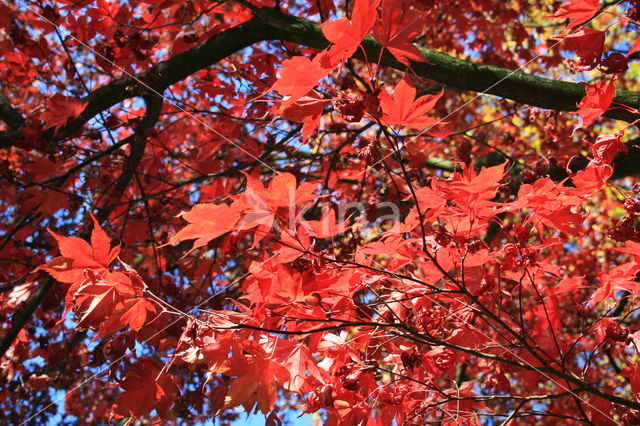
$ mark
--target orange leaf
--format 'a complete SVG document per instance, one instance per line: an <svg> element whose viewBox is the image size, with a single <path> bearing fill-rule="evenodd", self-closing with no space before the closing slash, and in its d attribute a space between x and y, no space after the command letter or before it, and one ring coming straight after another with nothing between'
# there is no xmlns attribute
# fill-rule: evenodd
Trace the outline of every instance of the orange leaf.
<svg viewBox="0 0 640 426"><path fill-rule="evenodd" d="M281 115L287 120L303 122L303 134L302 141L306 141L313 132L320 124L320 118L324 108L324 104L329 101L324 100L320 94L314 90L312 90L292 105L282 110Z"/></svg>
<svg viewBox="0 0 640 426"><path fill-rule="evenodd" d="M380 100L380 104L384 114L382 122L388 125L395 126L404 126L416 129L433 127L438 121L424 116L430 112L443 94L443 91L436 95L425 95L415 100L416 90L405 78L399 82L394 91L393 98L385 92L381 92L379 96Z"/></svg>
<svg viewBox="0 0 640 426"><path fill-rule="evenodd" d="M170 240L168 244L172 244L186 240L197 239L189 252L205 245L210 241L234 229L240 218L239 204L235 203L231 205L221 204L197 204L189 211L180 214L189 224L173 236Z"/></svg>
<svg viewBox="0 0 640 426"><path fill-rule="evenodd" d="M94 227L91 236L91 245L81 238L62 236L49 229L50 234L56 239L61 255L51 260L44 265L38 268L44 270L52 276L58 281L65 283L81 282L84 278L84 269L101 270L106 270L113 261L119 255L120 246L111 247L109 239L97 220L92 216Z"/></svg>
<svg viewBox="0 0 640 426"><path fill-rule="evenodd" d="M317 63L317 61L312 61L305 57L301 56L297 56L283 61L279 80L268 90L274 90L287 97L280 107L284 110L292 106L301 98L309 93L318 83L323 78L328 74L330 70L323 69Z"/></svg>
<svg viewBox="0 0 640 426"><path fill-rule="evenodd" d="M351 19L343 18L327 22L322 25L322 30L325 37L339 49L344 50L355 50L361 42L364 37L368 34L374 24L376 17L376 10L381 0L356 0L351 15Z"/></svg>
<svg viewBox="0 0 640 426"><path fill-rule="evenodd" d="M592 18L598 11L600 6L600 0L569 0L569 3L559 8L554 15L545 18L569 19L570 21L565 30L568 31L577 26L578 26Z"/></svg>
<svg viewBox="0 0 640 426"><path fill-rule="evenodd" d="M131 330L138 331L142 328L150 317L157 313L157 306L151 300L144 298L135 298L127 301L127 306L125 307L125 311L120 317L121 323L127 324Z"/></svg>

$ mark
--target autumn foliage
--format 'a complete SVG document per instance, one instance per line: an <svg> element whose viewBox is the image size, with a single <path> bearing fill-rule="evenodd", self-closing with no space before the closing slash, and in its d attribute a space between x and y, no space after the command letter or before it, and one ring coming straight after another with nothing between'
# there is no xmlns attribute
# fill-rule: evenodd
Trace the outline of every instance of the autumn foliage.
<svg viewBox="0 0 640 426"><path fill-rule="evenodd" d="M328 425L455 424L640 424L640 182L639 1L552 0L319 0L57 1L45 3L8 0L0 4L0 360L0 417L3 423L231 423L244 413L259 413L270 426L298 417Z"/></svg>

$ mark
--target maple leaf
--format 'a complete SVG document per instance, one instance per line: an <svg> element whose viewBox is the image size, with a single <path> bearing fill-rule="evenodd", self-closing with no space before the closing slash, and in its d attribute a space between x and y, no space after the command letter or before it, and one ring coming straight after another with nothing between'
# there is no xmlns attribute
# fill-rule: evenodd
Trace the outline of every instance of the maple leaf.
<svg viewBox="0 0 640 426"><path fill-rule="evenodd" d="M65 283L78 283L84 279L84 272L86 269L99 270L106 270L109 266L117 257L120 250L119 246L111 247L109 238L104 231L95 217L91 215L94 225L91 235L91 245L81 238L75 237L67 237L59 235L53 231L49 230L51 234L57 241L61 256L55 258L38 268L44 270L52 276L58 281Z"/></svg>
<svg viewBox="0 0 640 426"><path fill-rule="evenodd" d="M56 132L61 127L66 124L68 120L79 116L82 112L87 104L80 102L75 99L57 93L47 100L47 105L44 111L39 114L38 119L44 122L45 129L53 126Z"/></svg>
<svg viewBox="0 0 640 426"><path fill-rule="evenodd" d="M186 240L197 239L188 253L207 244L212 240L231 231L244 231L256 228L253 247L265 236L271 227L275 217L275 213L279 208L287 207L292 219L296 217L297 207L318 197L313 194L318 186L317 182L309 181L297 186L295 176L289 173L278 173L270 182L267 188L257 179L248 174L243 172L247 179L247 190L231 204L197 204L189 211L180 214L189 224L174 235L166 245L170 245Z"/></svg>
<svg viewBox="0 0 640 426"><path fill-rule="evenodd" d="M490 167L484 167L478 172L472 167L466 167L462 174L458 173L453 174L448 181L440 182L436 182L432 183L432 187L436 193L441 198L433 200L434 205L427 204L431 207L435 207L441 204L443 199L453 199L453 200L469 202L479 200L488 200L493 199L500 186L500 181L505 177L507 162L504 162L498 165Z"/></svg>
<svg viewBox="0 0 640 426"><path fill-rule="evenodd" d="M286 97L281 106L282 110L287 109L312 90L321 79L328 75L331 70L353 54L363 39L371 29L375 21L376 15L375 11L381 0L356 0L353 9L351 19L346 18L325 22L322 26L323 34L333 45L316 56L313 61L303 56L299 56L283 61L279 80L268 90L275 90Z"/></svg>
<svg viewBox="0 0 640 426"><path fill-rule="evenodd" d="M410 65L410 61L422 62L426 62L422 54L411 41L420 34L423 30L425 23L420 15L411 10L407 11L397 6L396 0L383 0L380 19L376 23L373 29L373 34L376 40L380 42L397 60L406 65Z"/></svg>
<svg viewBox="0 0 640 426"><path fill-rule="evenodd" d="M615 155L619 152L628 153L628 147L619 140L622 135L623 134L618 133L614 134L607 134L598 136L595 143L590 146L590 151L598 161L609 164L614 160Z"/></svg>
<svg viewBox="0 0 640 426"><path fill-rule="evenodd" d="M302 226L303 226L309 230L309 234L318 238L325 238L332 237L338 234L346 232L348 229L347 225L348 219L346 219L341 223L336 223L336 215L334 209L329 209L323 213L323 217L318 221L305 221Z"/></svg>
<svg viewBox="0 0 640 426"><path fill-rule="evenodd" d="M602 80L593 84L586 83L586 96L577 104L578 108L577 114L581 117L581 123L574 129L574 133L579 128L591 125L598 118L608 110L615 96L616 92L615 86L616 79Z"/></svg>
<svg viewBox="0 0 640 426"><path fill-rule="evenodd" d="M308 369L311 373L320 374L319 368L313 361L308 348L301 342L279 342L276 347L279 353L279 357L282 361L282 366L286 368L289 374L290 378L287 382L283 383L285 389L295 392L299 392L304 385Z"/></svg>
<svg viewBox="0 0 640 426"><path fill-rule="evenodd" d="M375 22L376 18L376 10L381 0L355 0L351 15L351 19L346 18L325 22L322 26L323 33L330 42L341 48L354 48L358 46L364 37L368 34Z"/></svg>
<svg viewBox="0 0 640 426"><path fill-rule="evenodd" d="M313 90L301 98L294 104L282 111L282 116L288 120L302 122L306 120L310 117L315 117L320 115L323 111L324 105L327 101L322 99L321 94L314 90Z"/></svg>
<svg viewBox="0 0 640 426"><path fill-rule="evenodd" d="M319 66L316 60L312 61L305 57L301 56L297 56L292 58L284 60L280 72L280 77L272 87L268 90L274 90L285 96L285 100L281 104L280 109L285 110L291 107L314 88L322 78L328 75L330 70L325 69Z"/></svg>
<svg viewBox="0 0 640 426"><path fill-rule="evenodd" d="M547 177L536 180L533 184L523 184L520 188L517 198L509 207L509 209L518 209L525 208L530 209L533 216L541 219L537 222L540 227L543 225L569 233L580 233L580 228L584 221L584 217L576 211L574 207L580 203L580 198L575 195L570 195L562 191L562 187L555 183L552 179ZM539 228L541 233L543 228Z"/></svg>
<svg viewBox="0 0 640 426"><path fill-rule="evenodd" d="M138 359L121 384L124 391L118 398L112 408L112 420L130 416L136 419L148 413L155 408L163 417L173 404L175 395L179 392L177 387L170 376L165 373L161 373L161 366L149 357Z"/></svg>
<svg viewBox="0 0 640 426"><path fill-rule="evenodd" d="M416 190L416 197L419 203L420 208L424 211L431 210L436 210L438 211L445 206L447 201L446 198L441 197L437 195L435 191L429 186L425 186Z"/></svg>
<svg viewBox="0 0 640 426"><path fill-rule="evenodd" d="M267 358L263 355L256 355L231 358L228 367L224 367L218 370L228 376L236 376L232 383L226 396L224 408L230 408L242 404L248 412L257 402L257 408L266 415L274 406L276 399L276 382L284 384L290 381L290 372L283 366Z"/></svg>
<svg viewBox="0 0 640 426"><path fill-rule="evenodd" d="M224 204L210 204L197 204L189 212L183 212L179 215L186 220L189 224L176 233L169 241L166 245L172 245L178 242L194 239L196 240L188 253L207 244L212 240L224 234L233 231L240 219L241 206L238 202L230 205Z"/></svg>
<svg viewBox="0 0 640 426"><path fill-rule="evenodd" d="M281 115L287 120L303 122L302 137L303 142L307 141L310 136L319 125L324 106L329 101L322 99L321 95L313 89L311 92L299 99L293 104L281 111Z"/></svg>
<svg viewBox="0 0 640 426"><path fill-rule="evenodd" d="M613 175L613 168L608 164L603 164L597 159L591 161L584 170L581 170L571 177L572 181L581 192L588 194L590 194L601 189L606 184L608 179Z"/></svg>
<svg viewBox="0 0 640 426"><path fill-rule="evenodd" d="M129 326L130 329L134 331L138 331L146 324L148 319L158 313L158 307L155 303L148 299L140 297L137 298L129 299L123 308L124 312L120 317L121 322Z"/></svg>
<svg viewBox="0 0 640 426"><path fill-rule="evenodd" d="M582 24L590 19L598 12L600 5L600 0L568 0L568 4L561 6L554 15L545 17L545 18L568 19L570 20L564 32L568 32L573 28Z"/></svg>
<svg viewBox="0 0 640 426"><path fill-rule="evenodd" d="M382 0L356 0L351 15L351 19L343 18L326 22L322 26L322 30L324 35L333 45L319 56L322 67L330 69L336 66L352 55L373 26L376 19L376 9Z"/></svg>
<svg viewBox="0 0 640 426"><path fill-rule="evenodd" d="M640 270L640 265L633 262L629 262L602 272L598 275L598 285L596 291L591 294L587 301L588 306L593 306L607 299L614 298L615 292L623 290L630 291L636 288L635 276Z"/></svg>
<svg viewBox="0 0 640 426"><path fill-rule="evenodd" d="M381 92L379 96L380 104L384 114L381 120L384 124L392 126L404 126L416 129L422 129L431 127L440 121L438 121L424 116L433 109L436 103L443 95L443 91L436 95L426 95L416 99L416 91L415 87L411 85L406 77L398 83L393 92L393 98L385 92Z"/></svg>
<svg viewBox="0 0 640 426"><path fill-rule="evenodd" d="M135 311L130 313L126 311L137 308L136 302L142 299L142 288L139 282L132 281L129 274L118 271L109 271L97 273L88 270L84 281L72 285L67 292L66 301L66 314L70 309L74 309L79 325L93 329L99 329L98 336L118 330L131 323L135 327L146 319L146 315L140 319L141 314Z"/></svg>
<svg viewBox="0 0 640 426"><path fill-rule="evenodd" d="M250 201L265 206L269 209L276 209L282 207L287 207L291 209L295 207L318 198L314 193L318 186L318 182L308 181L303 183L298 186L296 182L296 177L290 173L277 173L271 180L266 188L263 186L262 182L245 173L247 180L247 189L246 193L250 195Z"/></svg>
<svg viewBox="0 0 640 426"><path fill-rule="evenodd" d="M121 298L115 286L110 282L101 280L95 280L90 279L84 284L79 287L77 291L73 292L74 296L72 303L77 307L77 321L80 326L90 328L96 328L113 312L118 309L117 305L121 302Z"/></svg>
<svg viewBox="0 0 640 426"><path fill-rule="evenodd" d="M153 321L159 314L160 308L153 300L140 296L138 289L126 288L124 290L129 294L118 293L119 299L116 304L112 304L109 311L99 322L99 326L97 335L100 336L110 333L114 333L126 327L133 331L140 331L148 322Z"/></svg>
<svg viewBox="0 0 640 426"><path fill-rule="evenodd" d="M576 51L577 56L581 59L579 63L582 68L591 69L599 63L604 49L605 37L606 35L604 31L585 28L564 37L563 38L568 47Z"/></svg>
<svg viewBox="0 0 640 426"><path fill-rule="evenodd" d="M283 246L276 251L276 260L281 263L288 263L293 261L301 256L310 249L310 238L305 226L300 225L295 236L285 230L280 235L281 246Z"/></svg>

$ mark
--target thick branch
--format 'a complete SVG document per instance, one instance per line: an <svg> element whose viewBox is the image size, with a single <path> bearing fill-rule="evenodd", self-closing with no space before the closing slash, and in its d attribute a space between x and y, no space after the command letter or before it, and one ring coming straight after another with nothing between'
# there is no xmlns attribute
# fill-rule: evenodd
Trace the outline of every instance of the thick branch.
<svg viewBox="0 0 640 426"><path fill-rule="evenodd" d="M44 139L57 141L73 135L94 116L133 96L139 96L145 85L153 88L159 92L194 73L210 66L235 52L261 41L270 40L283 40L321 49L329 45L317 23L301 18L290 16L273 9L264 8L255 10L258 16L247 22L215 35L202 44L162 62L155 68L131 77L120 78L95 90L81 101L89 103L79 118L72 120L55 135L51 129L43 135ZM479 64L453 57L435 50L419 48L428 63L412 63L412 68L418 75L458 89L489 94L537 107L561 111L576 111L576 105L585 95L584 85L554 80L496 66ZM619 89L613 102L634 108L640 109L640 93ZM362 44L368 58L378 58L382 46L371 37L366 37ZM639 119L639 115L618 108L604 114L604 116L629 122ZM0 134L0 147L12 146L22 136L15 130ZM406 66L395 59L389 52L385 51L382 56L382 65L404 70ZM356 57L364 58L362 51L357 51Z"/></svg>
<svg viewBox="0 0 640 426"><path fill-rule="evenodd" d="M418 48L428 63L412 63L411 67L417 75L463 90L486 93L537 107L561 111L577 111L576 104L585 96L585 89L583 84L560 81L536 76L523 72L491 65L476 64L469 61L458 59L435 50ZM275 30L270 38L283 40L321 49L329 45L318 24L302 18L292 17L271 9L261 9L260 17L273 26ZM619 89L613 102L640 110L640 93ZM369 59L379 57L381 45L370 36L365 38L362 44ZM639 119L640 115L630 113L621 109L615 109L604 114L604 116L629 122ZM384 51L381 64L403 70L407 67L395 59L389 52ZM356 55L363 59L362 55L359 51Z"/></svg>
<svg viewBox="0 0 640 426"><path fill-rule="evenodd" d="M150 89L161 94L168 87L184 79L198 71L207 68L234 53L258 42L269 39L269 26L262 22L254 19L246 23L239 25L214 36L203 43L191 49L160 63L157 67L138 74L132 77L123 77L95 90L80 100L88 104L79 117L71 120L56 133L50 128L42 135L43 139L56 142L76 134L91 118L131 97L139 96ZM0 133L0 148L17 145L22 136L19 131L13 130Z"/></svg>
<svg viewBox="0 0 640 426"><path fill-rule="evenodd" d="M125 169L114 184L116 196L118 199L129 185L132 177L143 155L144 149L146 145L147 134L148 130L154 127L160 115L162 107L162 98L152 95L145 95L146 109L145 115L142 120L135 134L131 136L131 152L128 163ZM0 357L4 356L6 352L12 345L20 331L28 322L31 317L47 295L56 281L48 275L41 283L35 295L28 301L26 306L15 319L7 333L0 342ZM106 205L97 212L97 216L100 221L104 221L113 209L115 205ZM89 235L86 233L80 236L84 238ZM61 185L64 181L59 182Z"/></svg>
<svg viewBox="0 0 640 426"><path fill-rule="evenodd" d="M163 98L150 93L144 97L146 105L146 112L135 133L131 137L131 145L130 154L126 166L121 174L114 183L114 194L116 199L119 199L131 182L131 180L139 164L143 157L146 144L148 131L154 127L161 113L163 102ZM101 210L99 217L101 220L105 220L116 205L112 205L109 207L105 206Z"/></svg>
<svg viewBox="0 0 640 426"><path fill-rule="evenodd" d="M8 98L4 94L0 93L0 120L6 123L10 130L15 130L23 124L24 120L22 116L11 104Z"/></svg>

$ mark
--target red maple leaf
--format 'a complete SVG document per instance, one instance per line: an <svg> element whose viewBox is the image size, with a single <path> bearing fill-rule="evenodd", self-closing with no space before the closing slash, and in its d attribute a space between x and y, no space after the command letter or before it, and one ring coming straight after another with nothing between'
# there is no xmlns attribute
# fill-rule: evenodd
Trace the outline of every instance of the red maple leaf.
<svg viewBox="0 0 640 426"><path fill-rule="evenodd" d="M263 204L269 209L274 210L280 207L286 207L291 209L306 202L315 200L318 196L313 195L319 183L312 181L307 181L298 186L296 182L295 176L290 173L279 173L273 177L266 188L264 186L262 182L245 173L247 180L247 190L246 194L250 197L250 202Z"/></svg>
<svg viewBox="0 0 640 426"><path fill-rule="evenodd" d="M444 92L442 91L436 95L426 95L416 99L416 91L415 87L411 85L406 77L398 83L393 92L393 98L387 93L383 91L379 94L380 104L384 114L381 120L384 124L394 126L404 126L419 129L428 128L440 122L424 115L431 111Z"/></svg>
<svg viewBox="0 0 640 426"><path fill-rule="evenodd" d="M234 356L229 361L229 365L216 370L228 376L236 376L231 385L226 396L224 409L242 405L249 408L257 402L257 408L266 415L273 407L276 400L277 382L282 385L290 381L291 377L289 371L282 365L271 360L263 354L258 353L250 356Z"/></svg>
<svg viewBox="0 0 640 426"><path fill-rule="evenodd" d="M376 9L381 0L356 0L352 11L351 20L345 17L322 24L322 31L325 36L333 45L316 56L313 61L303 56L299 56L283 61L279 80L268 90L275 90L287 97L281 106L281 110L291 107L302 97L308 94L322 78L328 75L331 70L353 54L364 38L370 31L376 19Z"/></svg>
<svg viewBox="0 0 640 426"><path fill-rule="evenodd" d="M351 20L345 17L322 24L322 29L324 36L334 45L321 55L321 63L324 68L333 68L352 55L373 26L376 19L376 10L381 0L356 0L351 15Z"/></svg>
<svg viewBox="0 0 640 426"><path fill-rule="evenodd" d="M576 174L571 177L572 181L576 186L578 190L584 192L582 193L590 194L602 188L606 184L608 179L613 175L613 169L609 164L604 164L597 160L592 160L586 168L577 172Z"/></svg>
<svg viewBox="0 0 640 426"><path fill-rule="evenodd" d="M115 298L108 312L100 318L98 318L98 325L90 328L98 328L97 337L110 333L114 333L126 327L133 331L139 331L149 322L157 318L161 309L153 300L143 297L142 296L141 288L133 286L131 282L124 279L119 282L113 281L109 283L113 288Z"/></svg>
<svg viewBox="0 0 640 426"><path fill-rule="evenodd" d="M178 394L178 389L171 377L161 371L161 366L155 361L150 358L140 358L134 365L121 384L124 391L118 398L112 408L112 419L118 419L130 416L129 424L135 419L150 412L154 408L158 411L159 415L164 416L173 403L175 395Z"/></svg>
<svg viewBox="0 0 640 426"><path fill-rule="evenodd" d="M309 137L319 125L321 116L323 112L325 103L329 102L328 100L324 100L320 94L314 90L311 90L308 94L299 99L293 104L284 109L278 109L283 117L288 120L303 122L302 137L303 142L307 140Z"/></svg>
<svg viewBox="0 0 640 426"><path fill-rule="evenodd" d="M303 56L297 56L283 61L279 80L268 90L275 90L286 97L280 108L283 110L293 106L298 100L309 93L317 84L321 79L328 75L330 69L322 68L318 63L317 58L312 61Z"/></svg>
<svg viewBox="0 0 640 426"><path fill-rule="evenodd" d="M288 263L293 261L303 255L305 252L310 250L310 237L305 227L301 225L295 234L285 231L282 232L280 236L281 246L276 253L276 260L280 263Z"/></svg>
<svg viewBox="0 0 640 426"><path fill-rule="evenodd" d="M80 326L95 329L104 326L107 319L117 312L122 310L125 301L136 296L137 292L126 275L120 272L106 273L98 275L90 273L82 283L74 285L69 289L67 296L67 310L71 308L75 310L77 321ZM120 315L113 315L114 318ZM102 332L97 335L105 334Z"/></svg>
<svg viewBox="0 0 640 426"><path fill-rule="evenodd" d="M598 12L600 5L600 0L569 0L568 4L561 6L554 15L548 16L545 18L568 19L570 20L565 31L569 31L573 28L589 20Z"/></svg>
<svg viewBox="0 0 640 426"><path fill-rule="evenodd" d="M67 123L69 119L75 118L79 116L87 105L74 99L57 93L49 99L45 110L39 114L38 119L44 122L44 129L54 127L55 131Z"/></svg>
<svg viewBox="0 0 640 426"><path fill-rule="evenodd" d="M258 228L255 233L254 245L267 234L274 220L278 209L283 208L295 217L298 206L319 197L314 194L318 186L317 182L309 181L297 186L295 176L289 173L279 173L270 182L266 189L262 182L250 175L243 172L247 179L247 190L234 200L232 204L197 204L189 211L180 214L189 224L174 235L166 245L170 245L186 240L197 239L189 252L205 245L210 241L222 235L232 231L243 231Z"/></svg>
<svg viewBox="0 0 640 426"><path fill-rule="evenodd" d="M619 152L628 152L628 147L620 141L621 133L617 133L615 134L607 134L598 136L595 143L591 145L590 151L598 161L608 164L614 160L615 155Z"/></svg>
<svg viewBox="0 0 640 426"><path fill-rule="evenodd" d="M77 237L68 237L59 235L53 231L49 230L52 236L56 239L61 255L51 260L44 265L38 268L44 270L52 276L58 281L65 283L77 283L83 280L85 275L84 272L88 268L95 271L106 270L109 266L117 257L120 250L119 246L111 247L110 240L100 225L96 218L92 216L94 226L91 236L91 245L82 239Z"/></svg>
<svg viewBox="0 0 640 426"><path fill-rule="evenodd" d="M398 61L408 65L410 60L418 62L425 62L425 60L420 52L411 41L421 33L426 22L414 11L407 11L398 7L396 0L383 0L382 5L381 15L373 30L373 35L380 43L394 55Z"/></svg>
<svg viewBox="0 0 640 426"><path fill-rule="evenodd" d="M234 230L240 219L240 213L242 206L238 203L234 203L230 205L224 204L196 204L189 212L182 212L179 216L183 217L190 224L183 228L172 237L167 244L171 245L182 241L196 239L192 247L189 252L205 245L210 241L224 234Z"/></svg>
<svg viewBox="0 0 640 426"><path fill-rule="evenodd" d="M344 220L343 222L339 223L336 222L336 215L334 209L327 209L319 221L306 221L302 224L309 230L309 234L318 238L325 238L332 237L338 234L346 232L349 228L347 225L348 220Z"/></svg>
<svg viewBox="0 0 640 426"><path fill-rule="evenodd" d="M605 32L586 28L564 37L568 47L576 51L577 56L581 58L579 64L582 68L591 69L599 63L604 50Z"/></svg>
<svg viewBox="0 0 640 426"><path fill-rule="evenodd" d="M616 78L609 80L602 80L593 84L586 83L586 95L577 105L579 109L576 113L581 117L581 122L574 131L579 128L591 125L598 118L608 110L616 94L615 84Z"/></svg>

